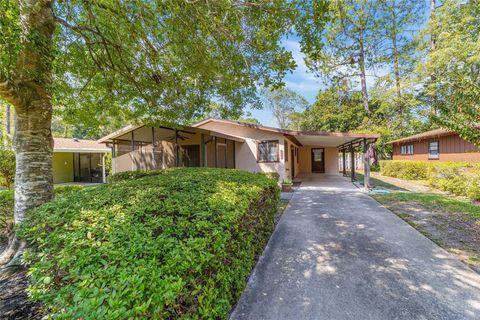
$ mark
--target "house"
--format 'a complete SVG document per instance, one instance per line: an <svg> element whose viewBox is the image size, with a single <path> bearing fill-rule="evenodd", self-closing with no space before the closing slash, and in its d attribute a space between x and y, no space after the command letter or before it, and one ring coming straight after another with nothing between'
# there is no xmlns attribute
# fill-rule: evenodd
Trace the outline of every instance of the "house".
<svg viewBox="0 0 480 320"><path fill-rule="evenodd" d="M450 161L463 162L480 163L480 157L479 148L467 141L463 139L455 132L444 129L437 129L425 132L389 142L393 147L393 160L442 161Z"/></svg>
<svg viewBox="0 0 480 320"><path fill-rule="evenodd" d="M240 122L210 118L187 127L176 128L162 127L149 127L142 125L130 125L100 139L97 141L112 147L112 172L166 168L174 166L199 166L223 168L235 168L253 172L277 172L281 180L292 179L302 173L316 173L339 174L339 151L343 154L342 158L345 163L345 152L352 152L356 146L373 142L380 136L375 134L340 132L310 132L287 130Z"/></svg>
<svg viewBox="0 0 480 320"><path fill-rule="evenodd" d="M54 138L54 145L52 167L54 183L86 182L89 183L101 183L106 181L106 176L108 173L106 169L105 160L106 155L111 152L111 149L104 145L92 140L84 140L68 138Z"/></svg>

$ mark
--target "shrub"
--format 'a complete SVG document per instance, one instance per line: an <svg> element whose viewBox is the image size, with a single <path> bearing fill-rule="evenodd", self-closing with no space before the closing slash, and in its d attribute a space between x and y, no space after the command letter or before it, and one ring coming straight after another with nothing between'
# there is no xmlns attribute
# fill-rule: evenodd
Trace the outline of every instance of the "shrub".
<svg viewBox="0 0 480 320"><path fill-rule="evenodd" d="M410 180L425 180L427 184L435 188L461 196L465 196L473 200L480 200L480 165L474 165L464 162L438 162L416 161L405 161L391 160L389 161L381 161L381 173L384 175Z"/></svg>
<svg viewBox="0 0 480 320"><path fill-rule="evenodd" d="M410 180L426 180L428 177L428 170L431 164L431 163L423 161L410 161L388 160L380 160L380 170L381 174L388 176Z"/></svg>
<svg viewBox="0 0 480 320"><path fill-rule="evenodd" d="M237 170L198 168L175 168L142 178L93 187L69 194L32 211L18 232L32 244L24 256L32 275L31 296L45 304L52 316L66 319L127 318L149 318L160 319L183 318L225 318L242 291L249 273L272 231L278 202L279 190L275 182L260 175Z"/></svg>
<svg viewBox="0 0 480 320"><path fill-rule="evenodd" d="M111 183L115 183L121 181L133 180L143 178L143 177L159 175L169 171L173 169L162 169L160 170L147 170L131 171L127 171L113 174L108 177L108 182Z"/></svg>
<svg viewBox="0 0 480 320"><path fill-rule="evenodd" d="M0 238L6 238L12 229L14 217L14 189L10 190L0 191ZM79 185L66 185L62 186L55 186L55 196L60 197L65 195L71 192L81 190L83 187Z"/></svg>
<svg viewBox="0 0 480 320"><path fill-rule="evenodd" d="M13 224L13 215L14 199L14 195L13 190L5 190L0 192L0 242L3 238L7 238L12 228Z"/></svg>
<svg viewBox="0 0 480 320"><path fill-rule="evenodd" d="M2 139L0 139L0 186L6 187L6 188L10 189L14 182L15 174L15 154L13 150L9 144L4 145Z"/></svg>

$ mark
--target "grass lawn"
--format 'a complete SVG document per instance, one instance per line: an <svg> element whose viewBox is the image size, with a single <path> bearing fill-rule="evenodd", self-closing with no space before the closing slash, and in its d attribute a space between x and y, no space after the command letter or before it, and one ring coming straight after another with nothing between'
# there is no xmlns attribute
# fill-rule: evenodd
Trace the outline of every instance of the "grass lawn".
<svg viewBox="0 0 480 320"><path fill-rule="evenodd" d="M371 193L372 197L426 236L451 253L478 272L480 272L480 207L469 200L464 198L435 193L412 192L377 178L371 178L371 182L376 188L388 190L390 193ZM362 181L364 175L357 173L357 180Z"/></svg>

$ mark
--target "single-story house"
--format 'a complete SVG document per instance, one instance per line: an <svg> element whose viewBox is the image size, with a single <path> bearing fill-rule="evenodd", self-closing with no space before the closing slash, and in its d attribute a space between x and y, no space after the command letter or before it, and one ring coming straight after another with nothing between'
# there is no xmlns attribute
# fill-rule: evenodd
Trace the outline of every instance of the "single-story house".
<svg viewBox="0 0 480 320"><path fill-rule="evenodd" d="M294 178L301 173L316 173L339 174L339 152L343 154L344 162L346 152L354 152L354 148L361 144L366 148L367 144L375 141L380 136L375 134L340 132L317 132L286 130L248 123L210 118L187 127L176 128L162 127L149 127L142 125L130 125L121 129L98 140L99 143L103 143L112 148L112 169L114 173L123 171L157 169L175 166L197 166L240 169L252 172L277 172L281 181Z"/></svg>
<svg viewBox="0 0 480 320"><path fill-rule="evenodd" d="M105 160L106 155L112 151L105 145L92 140L85 140L69 138L54 138L54 145L52 166L54 183L68 183L73 182L102 183L106 181L106 176L108 173L106 169Z"/></svg>
<svg viewBox="0 0 480 320"><path fill-rule="evenodd" d="M452 131L444 129L433 130L388 142L393 145L393 160L442 161L467 162L476 163L480 163L480 149L474 145L462 138L456 133Z"/></svg>

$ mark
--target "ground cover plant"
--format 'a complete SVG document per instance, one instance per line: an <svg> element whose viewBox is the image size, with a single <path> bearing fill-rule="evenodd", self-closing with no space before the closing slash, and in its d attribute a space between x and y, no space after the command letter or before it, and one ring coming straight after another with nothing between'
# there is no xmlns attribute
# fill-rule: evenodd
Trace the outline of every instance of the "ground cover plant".
<svg viewBox="0 0 480 320"><path fill-rule="evenodd" d="M9 234L12 230L13 226L13 221L14 213L13 215L14 205L14 189L0 191L0 248L4 242L6 242ZM84 187L80 185L67 185L63 186L55 186L55 196L60 197L69 193L70 192L81 190Z"/></svg>
<svg viewBox="0 0 480 320"><path fill-rule="evenodd" d="M30 249L24 254L32 275L31 296L46 306L48 314L67 319L186 318L225 318L243 290L248 275L272 231L279 198L277 182L262 175L236 170L197 168L177 168L158 172L138 179L111 179L116 182L71 193L36 209L20 227L19 234L30 242Z"/></svg>

